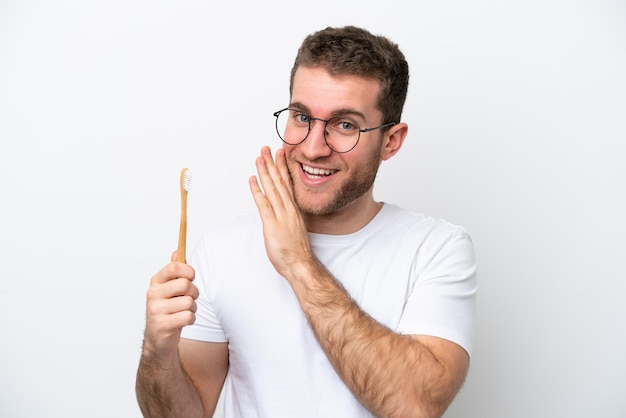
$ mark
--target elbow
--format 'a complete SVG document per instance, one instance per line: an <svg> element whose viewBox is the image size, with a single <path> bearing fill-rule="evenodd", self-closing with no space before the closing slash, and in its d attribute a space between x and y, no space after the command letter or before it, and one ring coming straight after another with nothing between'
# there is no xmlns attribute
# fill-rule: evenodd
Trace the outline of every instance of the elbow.
<svg viewBox="0 0 626 418"><path fill-rule="evenodd" d="M441 418L449 406L450 402L444 399L431 399L433 398L424 399L423 393L421 397L416 397L404 403L404 406L394 414L388 415L383 415L384 418Z"/></svg>
<svg viewBox="0 0 626 418"><path fill-rule="evenodd" d="M442 417L454 399L462 384L462 380L460 381L456 378L452 378L448 376L442 376L438 379L432 379L435 381L427 386L425 391L421 390L421 396L416 396L416 410L420 412L415 417L424 418L438 418Z"/></svg>
<svg viewBox="0 0 626 418"><path fill-rule="evenodd" d="M436 375L424 376L409 387L411 392L405 394L405 409L396 415L399 417L430 418L441 418L444 414L454 399L461 387L464 380L465 373L461 376L451 372L446 367L441 367Z"/></svg>

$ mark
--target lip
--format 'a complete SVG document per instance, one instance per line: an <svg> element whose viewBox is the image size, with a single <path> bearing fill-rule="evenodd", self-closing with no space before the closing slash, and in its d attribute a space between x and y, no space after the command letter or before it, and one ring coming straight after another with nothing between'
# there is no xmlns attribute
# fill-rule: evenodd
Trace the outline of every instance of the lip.
<svg viewBox="0 0 626 418"><path fill-rule="evenodd" d="M312 187L319 187L328 183L332 181L335 175L339 170L320 167L316 167L308 164L298 163L299 171L299 176L302 182L305 186Z"/></svg>

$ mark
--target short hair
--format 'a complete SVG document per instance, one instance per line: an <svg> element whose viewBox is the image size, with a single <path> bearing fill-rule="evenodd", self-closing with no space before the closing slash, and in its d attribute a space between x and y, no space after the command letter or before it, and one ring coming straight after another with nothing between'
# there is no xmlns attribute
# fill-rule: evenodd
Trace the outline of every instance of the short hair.
<svg viewBox="0 0 626 418"><path fill-rule="evenodd" d="M408 90L409 74L408 64L403 54L396 43L381 35L375 35L365 29L353 26L328 27L307 36L299 48L291 73L289 91L291 96L293 89L294 76L299 67L323 67L332 75L355 75L380 81L380 89L377 106L383 115L382 123L399 122L401 117Z"/></svg>

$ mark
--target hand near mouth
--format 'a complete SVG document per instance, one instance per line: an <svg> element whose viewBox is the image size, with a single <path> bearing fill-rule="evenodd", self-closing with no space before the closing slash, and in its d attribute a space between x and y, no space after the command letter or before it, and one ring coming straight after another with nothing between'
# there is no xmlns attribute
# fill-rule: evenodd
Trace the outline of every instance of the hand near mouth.
<svg viewBox="0 0 626 418"><path fill-rule="evenodd" d="M262 220L266 251L271 262L278 273L289 280L299 268L304 267L309 263L318 264L310 247L306 225L295 203L286 161L284 150L280 149L276 152L275 162L269 147L265 146L261 149L261 154L256 160L256 166L259 177L251 176L249 180L250 189Z"/></svg>

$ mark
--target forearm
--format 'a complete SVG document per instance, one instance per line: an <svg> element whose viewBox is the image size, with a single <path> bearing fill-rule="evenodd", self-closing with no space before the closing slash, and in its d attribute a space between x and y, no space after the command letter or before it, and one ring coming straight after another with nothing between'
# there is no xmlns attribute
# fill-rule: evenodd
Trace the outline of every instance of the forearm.
<svg viewBox="0 0 626 418"><path fill-rule="evenodd" d="M144 350L138 369L136 383L136 394L140 408L144 417L155 418L159 417L168 418L185 417L183 418L203 417L203 407L199 396L195 387L183 369L177 355L173 355L166 361L160 360Z"/></svg>
<svg viewBox="0 0 626 418"><path fill-rule="evenodd" d="M441 415L458 389L447 376L449 372L428 348L410 336L400 335L388 329L367 315L350 297L336 280L318 263L307 263L306 267L299 270L290 281L317 338L333 366L349 388L362 403L376 415L382 417L436 417Z"/></svg>

